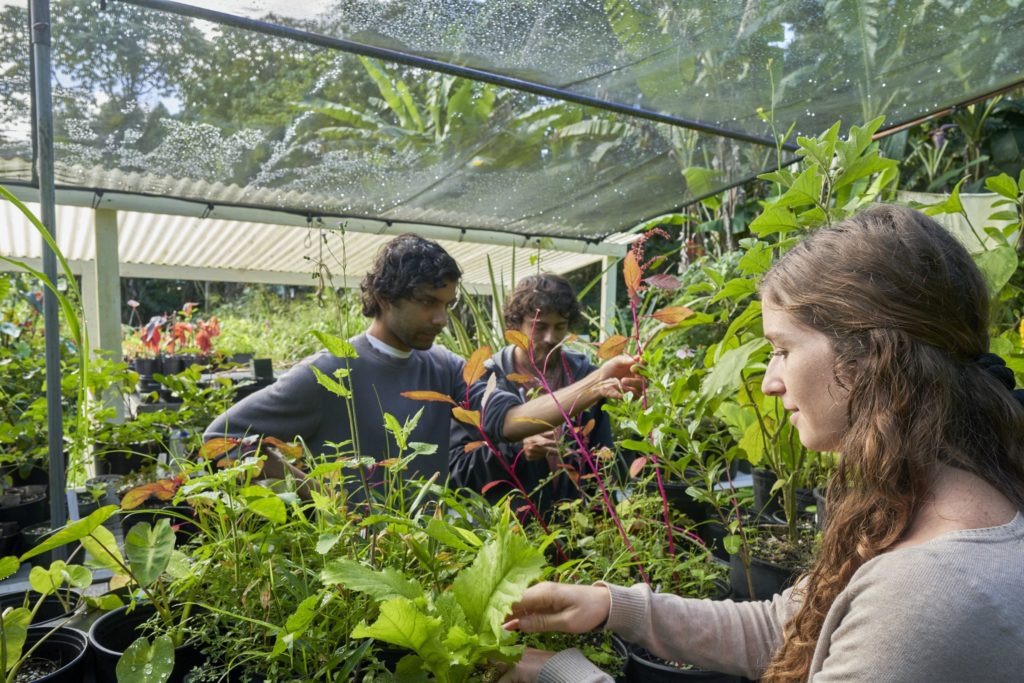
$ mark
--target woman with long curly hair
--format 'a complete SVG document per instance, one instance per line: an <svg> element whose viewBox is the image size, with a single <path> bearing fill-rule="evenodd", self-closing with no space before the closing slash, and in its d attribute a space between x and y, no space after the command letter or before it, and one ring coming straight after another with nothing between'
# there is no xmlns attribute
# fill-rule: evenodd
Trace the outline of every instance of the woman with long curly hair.
<svg viewBox="0 0 1024 683"><path fill-rule="evenodd" d="M779 397L806 448L840 453L839 467L827 491L828 521L815 565L791 588L767 602L702 601L652 593L646 586L579 586L544 583L530 588L515 608L506 629L581 633L603 625L664 659L684 661L714 670L771 681L1020 681L1024 670L1024 392L1014 390L1014 374L988 350L989 296L982 275L962 245L932 219L906 208L881 204L811 236L782 257L761 282L764 332L773 349L763 383L764 393ZM611 681L573 649L556 654L530 650L503 681Z"/></svg>

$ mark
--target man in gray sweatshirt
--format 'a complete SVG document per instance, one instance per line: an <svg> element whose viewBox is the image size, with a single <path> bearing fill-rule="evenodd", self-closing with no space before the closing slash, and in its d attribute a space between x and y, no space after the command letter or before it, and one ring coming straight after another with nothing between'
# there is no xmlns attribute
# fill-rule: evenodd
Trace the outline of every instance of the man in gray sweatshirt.
<svg viewBox="0 0 1024 683"><path fill-rule="evenodd" d="M243 399L213 421L204 434L204 440L221 437L271 436L286 442L301 439L312 454L331 457L368 456L380 461L400 455L394 436L385 428L385 412L401 423L420 410L424 410L408 441L437 445L436 451L416 457L406 476L439 474L442 483L447 479L451 404L440 401L418 401L400 395L409 391L432 391L479 410L485 401L484 387L476 387L471 396L463 377L464 360L433 342L448 322L448 313L457 300L461 271L452 257L436 242L405 233L383 246L361 284L363 313L373 319L367 331L348 340L357 357L342 357L325 350L303 360L272 385ZM553 396L579 413L603 397L616 397L639 382L630 357L622 356L604 364L580 381ZM538 421L557 422L562 414L551 396L521 405L504 405L486 410L484 428L493 435L515 440L543 430ZM331 379L339 369L347 369L351 399L342 399L321 386L313 367Z"/></svg>

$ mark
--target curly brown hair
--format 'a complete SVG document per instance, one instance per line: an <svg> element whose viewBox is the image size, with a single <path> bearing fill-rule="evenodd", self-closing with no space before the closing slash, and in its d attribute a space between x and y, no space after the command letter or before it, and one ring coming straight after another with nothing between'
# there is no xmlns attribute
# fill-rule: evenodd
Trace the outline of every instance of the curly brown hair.
<svg viewBox="0 0 1024 683"><path fill-rule="evenodd" d="M799 321L829 336L836 356L834 371L837 380L849 388L848 427L840 446L841 460L827 491L828 520L817 561L801 582L802 605L784 629L785 637L762 680L806 680L820 630L831 605L859 567L892 546L905 533L929 491L936 468L942 464L975 474L1024 510L1024 409L1004 386L975 360L988 350L989 296L983 277L964 247L941 226L921 213L903 207L879 205L811 236L783 257L761 281L761 297L787 311Z"/></svg>
<svg viewBox="0 0 1024 683"><path fill-rule="evenodd" d="M571 330L582 317L582 309L572 285L562 276L550 273L543 273L522 278L506 301L503 310L503 315L506 328L520 328L525 321L533 320L535 316L556 313L566 319Z"/></svg>
<svg viewBox="0 0 1024 683"><path fill-rule="evenodd" d="M451 255L437 243L411 233L406 233L396 237L381 247L376 256L373 266L366 274L360 284L363 316L376 317L381 311L379 300L391 302L410 298L417 286L428 284L435 288L443 287L446 282L458 282L461 277L461 270Z"/></svg>

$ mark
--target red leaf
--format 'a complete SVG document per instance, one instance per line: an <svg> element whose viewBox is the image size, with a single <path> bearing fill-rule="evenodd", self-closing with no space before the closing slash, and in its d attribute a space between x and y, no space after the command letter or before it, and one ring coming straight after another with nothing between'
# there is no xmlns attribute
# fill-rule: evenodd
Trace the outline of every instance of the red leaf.
<svg viewBox="0 0 1024 683"><path fill-rule="evenodd" d="M667 325L676 325L694 314L694 310L681 306L676 307L667 307L653 313L651 316Z"/></svg>
<svg viewBox="0 0 1024 683"><path fill-rule="evenodd" d="M531 375L520 373L510 373L506 375L506 379L516 383L525 384L533 382L535 379L535 377Z"/></svg>
<svg viewBox="0 0 1024 683"><path fill-rule="evenodd" d="M607 360L616 356L622 353L628 343L628 339L621 335L613 335L605 340L598 349L597 353L599 360Z"/></svg>
<svg viewBox="0 0 1024 683"><path fill-rule="evenodd" d="M594 428L596 424L596 420L592 417L580 430L581 436L586 437Z"/></svg>
<svg viewBox="0 0 1024 683"><path fill-rule="evenodd" d="M134 509L151 498L164 501L171 500L182 483L182 478L176 477L171 479L166 479L137 487L126 493L122 500L121 507L124 511Z"/></svg>
<svg viewBox="0 0 1024 683"><path fill-rule="evenodd" d="M670 274L661 273L647 277L643 281L655 287L668 290L676 290L682 285L678 278Z"/></svg>
<svg viewBox="0 0 1024 683"><path fill-rule="evenodd" d="M484 364L491 356L492 352L490 346L482 346L474 351L464 368L463 373L464 379L467 385L471 385L481 377L486 371Z"/></svg>
<svg viewBox="0 0 1024 683"><path fill-rule="evenodd" d="M446 402L454 406L459 405L449 396L436 391L424 390L401 392L401 396L408 398L412 400Z"/></svg>
<svg viewBox="0 0 1024 683"><path fill-rule="evenodd" d="M481 489L481 494L485 494L496 486L508 483L503 480L494 480L484 485Z"/></svg>
<svg viewBox="0 0 1024 683"><path fill-rule="evenodd" d="M634 253L630 250L625 257L623 264L623 274L628 293L631 297L636 295L641 283L641 278L642 272Z"/></svg>
<svg viewBox="0 0 1024 683"><path fill-rule="evenodd" d="M631 477L637 477L643 469L647 462L647 456L640 456L635 459L630 466L629 471Z"/></svg>
<svg viewBox="0 0 1024 683"><path fill-rule="evenodd" d="M565 470L574 483L578 484L580 476L579 472L572 466L568 464L564 463L558 463L555 467Z"/></svg>
<svg viewBox="0 0 1024 683"><path fill-rule="evenodd" d="M474 442L467 443L464 447L464 452L468 453L487 444L483 441L472 441Z"/></svg>

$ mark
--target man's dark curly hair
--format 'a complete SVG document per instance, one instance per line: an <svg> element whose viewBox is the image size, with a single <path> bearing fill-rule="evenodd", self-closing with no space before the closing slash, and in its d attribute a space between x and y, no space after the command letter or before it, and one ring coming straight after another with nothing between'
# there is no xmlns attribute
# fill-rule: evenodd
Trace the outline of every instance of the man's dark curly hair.
<svg viewBox="0 0 1024 683"><path fill-rule="evenodd" d="M556 313L566 319L570 328L574 327L582 317L582 310L572 285L563 277L550 272L526 277L521 280L505 303L503 314L506 328L518 328L526 321L532 321L535 316Z"/></svg>
<svg viewBox="0 0 1024 683"><path fill-rule="evenodd" d="M368 317L377 317L381 311L379 300L391 302L411 298L415 287L426 284L436 288L443 287L449 281L458 283L462 274L458 264L438 243L410 233L400 235L381 247L371 269L364 277L360 285L363 314Z"/></svg>

